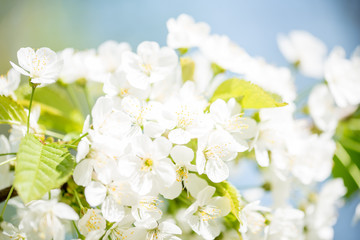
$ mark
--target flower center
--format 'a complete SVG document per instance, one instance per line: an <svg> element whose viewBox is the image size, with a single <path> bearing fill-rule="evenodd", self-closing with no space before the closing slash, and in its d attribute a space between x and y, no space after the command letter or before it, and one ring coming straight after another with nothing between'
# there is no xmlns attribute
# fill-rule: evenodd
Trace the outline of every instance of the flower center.
<svg viewBox="0 0 360 240"><path fill-rule="evenodd" d="M150 158L142 158L143 164L142 162L141 171L152 171L153 164L153 160Z"/></svg>
<svg viewBox="0 0 360 240"><path fill-rule="evenodd" d="M181 182L183 180L188 178L188 169L187 169L184 167L178 167L176 171L177 175L177 177L176 181Z"/></svg>
<svg viewBox="0 0 360 240"><path fill-rule="evenodd" d="M201 219L203 221L208 221L216 218L220 216L221 210L215 206L208 205L204 207L200 206L199 207L197 213L198 217L199 215Z"/></svg>
<svg viewBox="0 0 360 240"><path fill-rule="evenodd" d="M230 118L224 125L225 125L224 128L228 131L234 132L238 132L242 130L243 129L247 129L249 126L246 124L242 123L242 120L245 119L241 117L241 113Z"/></svg>
<svg viewBox="0 0 360 240"><path fill-rule="evenodd" d="M225 144L220 144L214 145L207 147L204 151L205 158L208 160L209 159L214 159L221 158L229 154L229 152L227 148L229 144L227 143L223 143Z"/></svg>
<svg viewBox="0 0 360 240"><path fill-rule="evenodd" d="M152 68L151 64L147 64L143 63L141 66L144 73L149 77L150 77L152 69Z"/></svg>

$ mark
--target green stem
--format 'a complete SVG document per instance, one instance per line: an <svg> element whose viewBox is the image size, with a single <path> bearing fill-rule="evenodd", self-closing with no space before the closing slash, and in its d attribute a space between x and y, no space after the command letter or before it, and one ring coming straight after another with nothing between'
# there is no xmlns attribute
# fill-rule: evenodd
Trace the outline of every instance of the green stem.
<svg viewBox="0 0 360 240"><path fill-rule="evenodd" d="M27 123L27 135L29 132L30 119L31 111L32 103L34 94L36 87L36 85L32 85L31 88L32 86L32 90L30 100L29 108Z"/></svg>
<svg viewBox="0 0 360 240"><path fill-rule="evenodd" d="M83 208L84 210L84 208L79 198L77 191L74 189L74 194L77 201L82 211Z"/></svg>
<svg viewBox="0 0 360 240"><path fill-rule="evenodd" d="M80 237L82 237L82 236L77 226L76 225L75 221L73 220L72 222L77 234L78 239L79 238L84 239Z"/></svg>
<svg viewBox="0 0 360 240"><path fill-rule="evenodd" d="M88 109L90 117L91 119L91 114L92 106L90 97L88 89L85 85L81 87L83 88L81 89L83 89L86 100L88 107Z"/></svg>
<svg viewBox="0 0 360 240"><path fill-rule="evenodd" d="M16 160L16 157L12 158L11 158L7 160L0 163L0 166L4 165L12 161Z"/></svg>
<svg viewBox="0 0 360 240"><path fill-rule="evenodd" d="M86 133L80 136L80 137L76 139L72 142L68 145L73 145L80 141L80 140L88 135L88 133Z"/></svg>
<svg viewBox="0 0 360 240"><path fill-rule="evenodd" d="M0 156L12 155L16 155L18 153L12 152L14 153L1 153Z"/></svg>
<svg viewBox="0 0 360 240"><path fill-rule="evenodd" d="M4 213L7 206L9 200L13 192L14 188L14 186L12 186L9 192L4 205L0 216L0 220L4 219L3 218Z"/></svg>
<svg viewBox="0 0 360 240"><path fill-rule="evenodd" d="M45 135L46 135L60 139L62 139L66 136L65 135L55 132L49 130L45 130Z"/></svg>

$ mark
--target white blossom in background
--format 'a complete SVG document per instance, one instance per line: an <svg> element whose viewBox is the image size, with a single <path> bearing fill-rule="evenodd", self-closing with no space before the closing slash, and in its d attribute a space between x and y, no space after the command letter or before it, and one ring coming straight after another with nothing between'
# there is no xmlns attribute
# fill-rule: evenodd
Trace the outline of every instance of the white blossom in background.
<svg viewBox="0 0 360 240"><path fill-rule="evenodd" d="M245 79L260 86L265 90L269 92L274 93L278 95L285 101L289 103L294 101L296 97L296 93L295 84L291 71L287 68L283 67L277 67L268 63L263 59L259 58L255 58L250 60L245 71Z"/></svg>
<svg viewBox="0 0 360 240"><path fill-rule="evenodd" d="M138 46L137 50L137 54L130 52L126 52L122 55L123 67L129 82L133 87L138 88L144 90L148 88L152 84L164 80L176 67L178 63L178 58L174 50L167 47L161 47L155 42L143 42Z"/></svg>
<svg viewBox="0 0 360 240"><path fill-rule="evenodd" d="M168 29L167 44L170 47L175 49L180 48L185 48L198 47L202 42L208 35L210 31L209 25L203 22L195 23L194 19L190 16L186 14L180 14L177 19L172 18L168 20L166 24Z"/></svg>
<svg viewBox="0 0 360 240"><path fill-rule="evenodd" d="M252 202L248 204L243 208L241 210L239 214L241 220L240 227L240 232L246 236L249 235L255 235L263 231L265 227L266 218L264 217L264 213L261 212L270 212L271 209L259 205L261 201L255 201L257 202ZM248 234L246 233L249 232Z"/></svg>
<svg viewBox="0 0 360 240"><path fill-rule="evenodd" d="M325 79L334 98L336 103L340 107L345 107L353 105L356 105L360 103L360 54L354 54L351 59L346 59L345 50L341 47L335 47L331 52L325 64Z"/></svg>
<svg viewBox="0 0 360 240"><path fill-rule="evenodd" d="M314 36L308 32L299 30L291 31L287 36L282 34L278 35L278 45L281 52L288 61L293 64L298 65L299 69L304 75L318 79L323 78L324 74L323 70L324 66L324 62L327 54L327 49L324 43Z"/></svg>
<svg viewBox="0 0 360 240"><path fill-rule="evenodd" d="M308 231L307 236L309 239L324 240L328 240L333 239L334 233L333 226L335 225L337 218L337 208L342 207L342 202L341 198L345 195L346 189L343 183L343 179L334 179L329 181L324 185L320 191L320 193L316 196L315 203L308 206L306 210L306 220Z"/></svg>
<svg viewBox="0 0 360 240"><path fill-rule="evenodd" d="M342 108L338 107L335 103L335 101L327 85L321 84L314 87L311 92L308 101L309 110L310 114L314 121L314 122L319 129L326 132L332 133L335 131L339 121L343 118L349 115L355 111L357 107L355 106L349 106Z"/></svg>
<svg viewBox="0 0 360 240"><path fill-rule="evenodd" d="M115 41L111 40L108 40L100 45L98 48L98 55L103 65L105 72L109 73L113 73L114 72L120 67L121 67L122 61L122 54L128 51L131 51L131 47L128 43L124 42L119 43Z"/></svg>
<svg viewBox="0 0 360 240"><path fill-rule="evenodd" d="M17 89L20 83L20 76L19 72L12 68L13 69L10 69L6 76L2 75L0 75L0 95L15 97L14 91Z"/></svg>
<svg viewBox="0 0 360 240"><path fill-rule="evenodd" d="M200 46L200 50L211 62L215 63L221 67L239 74L243 74L245 72L251 58L246 52L246 51L239 47L226 36L214 35L210 35Z"/></svg>
<svg viewBox="0 0 360 240"><path fill-rule="evenodd" d="M35 51L31 48L27 47L28 48L21 48L17 53L18 62L20 67L12 62L10 62L13 68L20 73L31 78L31 82L35 84L40 84L40 87L53 83L56 81L63 65L63 61L59 59L55 52L48 48L41 48Z"/></svg>
<svg viewBox="0 0 360 240"><path fill-rule="evenodd" d="M287 207L285 208L279 208L275 210L268 232L267 239L272 240L286 239L291 240L291 239L295 240L304 239L303 236L304 221L305 213L297 209Z"/></svg>

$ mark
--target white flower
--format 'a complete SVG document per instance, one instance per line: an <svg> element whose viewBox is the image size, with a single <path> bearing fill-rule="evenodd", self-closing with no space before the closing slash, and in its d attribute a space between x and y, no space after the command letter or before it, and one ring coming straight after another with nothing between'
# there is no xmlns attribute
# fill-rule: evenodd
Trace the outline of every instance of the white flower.
<svg viewBox="0 0 360 240"><path fill-rule="evenodd" d="M132 204L131 213L132 217L136 220L135 224L140 226L146 226L153 223L157 221L161 218L162 214L162 212L159 207L159 204L162 202L158 197L154 196L146 195L148 196L143 196L138 198L136 202L135 200L133 206Z"/></svg>
<svg viewBox="0 0 360 240"><path fill-rule="evenodd" d="M134 190L135 191L142 195L152 192L156 194L173 184L176 179L175 166L168 157L170 151L172 146L170 142L166 138L162 137L157 138L153 141L148 137L144 135L140 135L134 139L131 145L133 150L133 154L130 154L124 157L119 160L119 171L124 176L129 176L131 184Z"/></svg>
<svg viewBox="0 0 360 240"><path fill-rule="evenodd" d="M213 239L220 234L220 228L219 224L218 219L227 215L230 211L230 204L229 200L225 197L212 197L215 192L215 187L208 186L198 193L196 200L185 212L185 218L193 230L194 231L206 239Z"/></svg>
<svg viewBox="0 0 360 240"><path fill-rule="evenodd" d="M323 131L333 133L336 129L338 123L340 119L346 117L352 113L356 110L357 106L350 106L343 108L338 107L335 103L334 99L327 85L321 84L314 87L311 92L308 100L309 112L315 123L318 128Z"/></svg>
<svg viewBox="0 0 360 240"><path fill-rule="evenodd" d="M149 97L150 92L150 88L145 90L143 90L133 87L127 80L125 72L121 70L112 73L110 77L105 80L103 88L104 93L108 95L109 96L117 96L119 97L134 96L140 99L145 99Z"/></svg>
<svg viewBox="0 0 360 240"><path fill-rule="evenodd" d="M196 172L196 166L190 163L194 158L194 154L193 150L185 146L176 145L171 151L170 154L172 158L176 165L176 181L166 190L162 193L166 199L173 199L179 196L184 188L185 188L189 191L191 195L195 196L200 190L207 186L206 180L201 179L195 174L190 173L189 171Z"/></svg>
<svg viewBox="0 0 360 240"><path fill-rule="evenodd" d="M96 209L88 209L86 213L78 222L78 228L81 234L87 237L85 238L91 240L89 239L95 240L100 238L105 232L106 225L106 221L101 214L100 210Z"/></svg>
<svg viewBox="0 0 360 240"><path fill-rule="evenodd" d="M346 59L344 49L340 47L337 47L332 50L329 57L326 61L325 66L325 78L328 84L330 90L335 100L336 104L340 107L345 107L351 105L356 105L360 103L360 56L355 54L353 56L351 59Z"/></svg>
<svg viewBox="0 0 360 240"><path fill-rule="evenodd" d="M210 31L210 27L205 23L201 22L195 23L193 18L186 14L180 14L177 19L172 18L167 21L167 28L169 32L167 38L167 42L168 46L175 49L178 48L185 48L196 47L200 45L205 38L206 38Z"/></svg>
<svg viewBox="0 0 360 240"><path fill-rule="evenodd" d="M130 237L131 240L181 240L181 239L173 235L177 235L182 234L182 232L180 228L170 221L164 221L160 223L154 222L149 222L151 223L145 225L145 227L141 227L131 228L133 236Z"/></svg>
<svg viewBox="0 0 360 240"><path fill-rule="evenodd" d="M136 98L131 96L126 96L121 102L121 106L123 111L128 114L131 122L131 128L129 132L129 137L138 136L143 133L150 137L159 137L166 129L156 121L158 119L161 112L161 104L157 102L152 101L150 102L140 101Z"/></svg>
<svg viewBox="0 0 360 240"><path fill-rule="evenodd" d="M32 83L36 84L40 84L40 86L44 86L48 84L54 83L58 77L63 64L63 62L59 60L55 52L48 48L41 48L35 51L31 48L27 47L28 48L21 48L17 53L18 60L20 67L15 64L10 62L13 68L17 71L22 74L30 77Z"/></svg>
<svg viewBox="0 0 360 240"><path fill-rule="evenodd" d="M336 222L338 213L337 212L337 208L342 206L341 198L345 195L346 191L344 184L342 179L337 178L329 181L325 183L316 199L314 204L309 205L306 209L306 220L308 231L307 236L311 239L328 240L333 239L334 232L333 227Z"/></svg>
<svg viewBox="0 0 360 240"><path fill-rule="evenodd" d="M285 239L288 240L298 240L303 239L304 217L304 212L300 211L300 210L288 207L289 208L280 208L276 209L273 215L268 233L268 238L266 239L273 240Z"/></svg>
<svg viewBox="0 0 360 240"><path fill-rule="evenodd" d="M93 176L100 181L105 184L109 184L118 175L116 159L105 151L98 148L92 144L92 148L86 158L79 162L76 166L74 170L73 177L75 182L79 185L83 186L87 186L91 180ZM111 144L111 142L105 142L102 144Z"/></svg>
<svg viewBox="0 0 360 240"><path fill-rule="evenodd" d="M204 114L204 110L207 102L202 98L198 96L193 82L187 81L181 88L178 95L171 99L167 101L163 115L162 124L167 128L171 130L168 135L169 140L173 143L178 144L184 144L188 143L191 139L200 137L206 134L212 127L212 122L208 116Z"/></svg>
<svg viewBox="0 0 360 240"><path fill-rule="evenodd" d="M122 56L124 52L131 51L131 46L127 43L124 42L118 43L115 41L110 40L101 44L98 48L98 55L100 58L102 62L105 71L110 73L114 72L121 66L122 60Z"/></svg>
<svg viewBox="0 0 360 240"><path fill-rule="evenodd" d="M239 47L226 36L212 35L207 38L200 46L201 51L211 62L215 63L225 69L232 71L236 73L243 74L248 66L248 64L251 58L246 52L246 51Z"/></svg>
<svg viewBox="0 0 360 240"><path fill-rule="evenodd" d="M290 140L287 141L288 155L277 156L279 155L273 155L275 165L280 168L289 167L292 174L299 179L302 183L307 184L318 181L319 182L324 180L330 175L333 163L332 159L336 148L335 142L330 138L332 137L324 134L318 136L314 134L308 137Z"/></svg>
<svg viewBox="0 0 360 240"><path fill-rule="evenodd" d="M248 149L248 147L241 145L227 132L223 130L215 130L206 137L198 138L198 146L196 162L197 169L200 175L205 172L211 181L216 182L221 182L228 178L229 174L229 169L224 161L231 161L237 156L238 152L242 152Z"/></svg>
<svg viewBox="0 0 360 240"><path fill-rule="evenodd" d="M59 77L62 82L69 84L79 80L86 80L96 82L104 82L108 77L105 71L104 66L99 56L97 56L96 51L92 49L81 51L76 51L72 48L68 48L58 53L60 59L64 60L64 65L60 73Z"/></svg>
<svg viewBox="0 0 360 240"><path fill-rule="evenodd" d="M0 238L3 240L26 240L27 238L26 234L23 231L23 229L19 229L14 226L10 223L4 221L1 223L1 227L3 231L2 234L0 231Z"/></svg>
<svg viewBox="0 0 360 240"><path fill-rule="evenodd" d="M51 200L38 200L31 203L27 209L23 212L21 220L19 225L19 229L23 229L29 239L48 239L61 240L65 239L65 234L66 232L65 227L61 220L61 219L68 220L78 220L79 218L78 214L69 206L67 204L59 202L55 199Z"/></svg>
<svg viewBox="0 0 360 240"><path fill-rule="evenodd" d="M310 77L319 78L323 78L323 69L325 57L326 57L327 49L324 43L309 33L305 31L298 30L290 32L288 36L280 35L278 37L278 44L281 51L285 58L290 62L294 64L299 66L300 71L305 75Z"/></svg>
<svg viewBox="0 0 360 240"><path fill-rule="evenodd" d="M249 139L255 136L257 131L256 124L255 120L248 118L244 118L240 112L241 108L234 98L232 98L226 103L223 99L218 99L210 105L210 114L215 123L215 124L218 129L222 129L232 134L238 140L239 144L243 145L246 147L248 146L246 142L242 139Z"/></svg>
<svg viewBox="0 0 360 240"><path fill-rule="evenodd" d="M102 183L92 181L85 189L85 195L86 199L90 206L95 207L102 204L101 208L102 214L107 221L112 222L118 222L122 220L125 214L124 206L132 206L137 199L137 195L132 191L129 183L127 182L115 181L107 185L103 185Z"/></svg>
<svg viewBox="0 0 360 240"><path fill-rule="evenodd" d="M270 209L259 205L260 201L256 201L248 204L243 208L241 210L239 214L241 220L240 225L240 232L244 233L244 234L249 231L253 234L255 234L265 229L265 222L266 220L263 214L260 213L260 211L270 212Z"/></svg>
<svg viewBox="0 0 360 240"><path fill-rule="evenodd" d="M160 48L156 42L143 42L138 46L137 50L137 54L130 52L125 52L122 59L123 63L123 68L127 76L129 82L133 87L138 88L144 90L148 88L150 84L164 80L167 76L172 73L178 64L178 58L174 50L167 47Z"/></svg>
<svg viewBox="0 0 360 240"><path fill-rule="evenodd" d="M20 75L14 68L10 69L6 76L0 75L0 95L9 96L15 97L13 96L15 96L13 92L18 88L20 81Z"/></svg>

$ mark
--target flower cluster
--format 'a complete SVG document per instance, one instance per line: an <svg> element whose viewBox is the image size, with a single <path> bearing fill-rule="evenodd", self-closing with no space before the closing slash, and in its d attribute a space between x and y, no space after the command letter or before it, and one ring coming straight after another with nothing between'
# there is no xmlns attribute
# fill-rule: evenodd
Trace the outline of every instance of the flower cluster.
<svg viewBox="0 0 360 240"><path fill-rule="evenodd" d="M302 239L323 240L332 239L337 210L346 191L342 179L330 179L336 146L333 136L339 123L356 111L360 103L360 50L356 50L351 59L345 59L344 49L336 48L327 56L325 44L307 32L297 31L279 37L278 42L283 55L305 75L327 80L313 88L308 103L309 118L295 118L297 109L294 76L288 68L271 65L263 59L251 56L226 36L210 34L210 27L205 23L197 23L190 16L183 14L168 21L167 46L161 48L157 42L144 41L133 51L129 44L107 41L95 49L80 51L69 49L56 53L46 47L36 50L24 47L18 51L18 65L11 62L13 68L6 77L0 77L0 95L23 99L18 88L20 80L19 73L28 76L33 90L30 101L31 105L35 88L47 88L52 84L67 90L74 85L87 90L91 86L102 91L85 120L80 138L74 140L74 134L66 131L64 136L53 135L44 122L40 122L44 104L35 104L35 108L28 110L28 126L13 123L9 138L0 135L0 153L18 152L15 164L10 156L0 156L1 188L11 186L14 177L13 170L15 165L15 187L24 201L24 196L18 187L21 183L19 166L26 144L23 136L31 134L37 137L43 146L57 145L74 150L74 167L70 178L42 198L23 205L18 198L9 202L18 208L18 228L6 220L1 223L1 239L64 239L67 233L82 239L131 239L136 240L175 239ZM237 189L227 181L236 162L253 160L262 175L263 185L250 189ZM263 201L267 191L271 192L271 203ZM40 156L40 165L45 164L49 156ZM42 182L43 176L34 176L35 181ZM39 167L39 175L46 174L45 170ZM49 114L56 110L44 109ZM279 97L286 103L278 103Z"/></svg>

